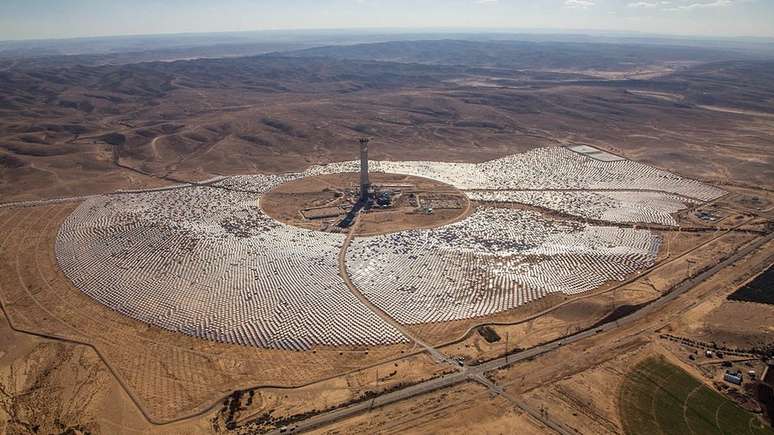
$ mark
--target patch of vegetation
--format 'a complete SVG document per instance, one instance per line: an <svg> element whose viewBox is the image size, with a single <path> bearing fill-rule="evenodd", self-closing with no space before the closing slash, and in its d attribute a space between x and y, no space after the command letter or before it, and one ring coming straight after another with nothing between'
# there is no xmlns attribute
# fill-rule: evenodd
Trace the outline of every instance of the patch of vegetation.
<svg viewBox="0 0 774 435"><path fill-rule="evenodd" d="M497 130L503 130L505 127L495 122L482 120L461 120L463 121L458 121L453 124L457 127L466 128L485 128Z"/></svg>
<svg viewBox="0 0 774 435"><path fill-rule="evenodd" d="M53 344L47 343L38 345L23 358L30 363L15 363L8 366L6 371L0 374L0 413L4 418L4 426L0 425L0 432L11 434L77 434L86 435L97 432L99 426L92 416L95 404L104 398L106 369L89 357L89 352L82 347L77 349L58 343ZM70 385L63 385L63 379L67 379Z"/></svg>
<svg viewBox="0 0 774 435"><path fill-rule="evenodd" d="M673 365L662 358L652 357L636 365L624 381L620 391L620 412L625 434L654 434L652 433L675 434L727 434L774 435L774 430L766 425L756 416L746 411L735 403L705 385L680 368Z"/></svg>
<svg viewBox="0 0 774 435"><path fill-rule="evenodd" d="M759 383L757 386L757 398L762 405L764 410L764 413L768 419L770 425L774 425L774 387L766 383ZM769 370L774 370L774 368L770 367ZM774 378L774 376L770 377Z"/></svg>
<svg viewBox="0 0 774 435"><path fill-rule="evenodd" d="M94 105L87 101L80 101L62 100L58 102L60 107L68 108L80 110L87 113L91 113L94 109Z"/></svg>
<svg viewBox="0 0 774 435"><path fill-rule="evenodd" d="M269 410L256 417L249 423L242 426L226 425L226 429L232 431L236 429L240 431L239 433L261 433L276 429L283 427L292 427L293 424L319 414L343 408L353 404L373 399L378 396L392 392L396 390L414 385L420 382L403 382L395 384L388 388L377 391L367 390L352 399L324 409L312 409L306 412L284 417L273 417L274 410ZM222 432L216 415L216 420L213 420L213 431L217 433ZM221 411L221 417L226 415L229 402L225 401L224 407ZM234 422L233 415L229 421Z"/></svg>
<svg viewBox="0 0 774 435"><path fill-rule="evenodd" d="M243 409L241 402L244 392L243 390L236 390L224 400L222 408L211 421L213 432L218 433L222 432L224 427L228 432L237 428L235 417L237 412ZM250 397L250 402L252 399L252 394Z"/></svg>
<svg viewBox="0 0 774 435"><path fill-rule="evenodd" d="M22 156L47 157L69 154L75 152L75 149L71 146L60 145L55 146L26 143L4 143L0 145L1 147L18 155Z"/></svg>
<svg viewBox="0 0 774 435"><path fill-rule="evenodd" d="M238 135L239 138L245 141L256 145L265 146L273 146L272 142L269 141L259 136L246 134L247 135Z"/></svg>
<svg viewBox="0 0 774 435"><path fill-rule="evenodd" d="M65 124L61 126L61 130L71 134L78 135L80 135L88 132L90 130L85 127L77 124Z"/></svg>
<svg viewBox="0 0 774 435"><path fill-rule="evenodd" d="M351 129L362 134L373 135L376 133L376 129L372 125L364 124L357 124L350 128Z"/></svg>
<svg viewBox="0 0 774 435"><path fill-rule="evenodd" d="M110 145L118 146L123 145L126 141L126 137L122 134L114 132L103 135L99 138Z"/></svg>
<svg viewBox="0 0 774 435"><path fill-rule="evenodd" d="M304 135L297 131L294 127L287 123L278 119L266 117L263 117L261 121L263 124L288 135L302 137Z"/></svg>
<svg viewBox="0 0 774 435"><path fill-rule="evenodd" d="M2 153L0 153L0 167L9 168L19 168L25 166L25 162L17 157L13 155Z"/></svg>
<svg viewBox="0 0 774 435"><path fill-rule="evenodd" d="M772 266L763 273L746 285L728 296L729 300L770 304L774 305L774 266Z"/></svg>
<svg viewBox="0 0 774 435"><path fill-rule="evenodd" d="M501 337L497 334L495 330L488 326L482 326L477 329L477 331L488 343L492 343L500 341Z"/></svg>

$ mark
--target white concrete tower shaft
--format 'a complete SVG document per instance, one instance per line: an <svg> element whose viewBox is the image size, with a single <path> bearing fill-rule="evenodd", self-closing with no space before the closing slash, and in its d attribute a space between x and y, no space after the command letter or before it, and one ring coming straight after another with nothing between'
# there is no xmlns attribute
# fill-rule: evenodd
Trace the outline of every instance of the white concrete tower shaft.
<svg viewBox="0 0 774 435"><path fill-rule="evenodd" d="M366 199L370 185L368 170L368 148L369 138L362 138L359 140L360 146L360 190L361 198Z"/></svg>

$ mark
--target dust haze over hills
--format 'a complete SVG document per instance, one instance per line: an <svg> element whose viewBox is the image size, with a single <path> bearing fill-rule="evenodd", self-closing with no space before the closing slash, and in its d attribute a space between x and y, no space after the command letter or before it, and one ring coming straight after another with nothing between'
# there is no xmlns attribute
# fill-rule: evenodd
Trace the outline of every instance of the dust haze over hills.
<svg viewBox="0 0 774 435"><path fill-rule="evenodd" d="M518 33L484 29L479 33L469 30L440 29L435 31L403 29L357 30L283 30L269 31L122 36L8 41L0 41L0 66L31 67L49 66L114 64L234 56L248 56L272 52L286 52L307 48L400 42L449 40L477 42L510 42L516 44L554 42L581 44L612 44L715 49L747 56L768 57L774 56L773 40L766 38L695 38L620 32L613 33L607 32L579 31L575 33L553 33L550 29L539 32Z"/></svg>
<svg viewBox="0 0 774 435"><path fill-rule="evenodd" d="M649 45L598 44L546 41L479 41L457 40L426 40L422 41L397 41L349 46L328 46L289 53L298 56L320 57L445 65L462 65L525 69L561 68L582 70L590 68L614 70L652 65L657 62L682 61L710 61L722 58L744 57L726 50L676 46Z"/></svg>
<svg viewBox="0 0 774 435"><path fill-rule="evenodd" d="M447 160L483 160L544 145L574 143L596 144L636 159L708 181L772 186L774 94L774 55L767 55L761 43L732 41L716 42L612 36L575 37L551 35L505 36L418 35L329 32L326 37L302 32L257 41L244 35L126 38L7 43L0 46L0 192L4 202L91 193L230 174L300 170L308 165L352 158L354 138L365 134L375 138L374 156L381 159L421 159L440 154Z"/></svg>

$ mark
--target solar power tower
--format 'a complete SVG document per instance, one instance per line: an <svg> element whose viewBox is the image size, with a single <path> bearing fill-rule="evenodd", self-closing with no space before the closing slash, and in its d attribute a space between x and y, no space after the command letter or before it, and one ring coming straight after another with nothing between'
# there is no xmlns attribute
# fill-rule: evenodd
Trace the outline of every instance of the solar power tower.
<svg viewBox="0 0 774 435"><path fill-rule="evenodd" d="M370 140L369 138L359 138L360 148L360 199L364 201L368 199L370 186L368 171L368 144Z"/></svg>

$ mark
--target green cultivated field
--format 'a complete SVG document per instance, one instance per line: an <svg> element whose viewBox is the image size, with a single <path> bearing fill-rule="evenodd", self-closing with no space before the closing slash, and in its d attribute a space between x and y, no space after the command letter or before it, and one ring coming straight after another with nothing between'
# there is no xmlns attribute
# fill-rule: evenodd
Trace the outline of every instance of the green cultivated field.
<svg viewBox="0 0 774 435"><path fill-rule="evenodd" d="M634 367L622 385L620 393L620 411L625 433L635 435L673 434L678 435L689 434L774 435L774 430L762 423L758 417L746 411L730 400L707 387L683 370L667 362L663 359L654 357L646 360Z"/></svg>

